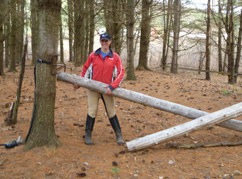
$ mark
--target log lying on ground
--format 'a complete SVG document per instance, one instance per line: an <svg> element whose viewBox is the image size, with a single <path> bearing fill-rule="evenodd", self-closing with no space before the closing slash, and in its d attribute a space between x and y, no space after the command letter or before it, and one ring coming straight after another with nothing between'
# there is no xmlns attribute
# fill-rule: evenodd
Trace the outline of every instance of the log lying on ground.
<svg viewBox="0 0 242 179"><path fill-rule="evenodd" d="M205 115L209 113L192 108L160 99L149 96L144 94L121 88L116 88L112 93L113 96L128 100L137 103L144 105L150 106L155 108L158 109L166 111L189 118L194 119ZM105 84L97 81L96 81L81 77L74 74L68 74L62 72L58 74L57 78L58 80L74 84L75 83L82 87L84 87L101 93L105 93L106 91L107 90L103 87L108 85ZM225 121L218 124L219 126L234 130L241 131L242 131L242 121L231 119L232 120Z"/></svg>
<svg viewBox="0 0 242 179"><path fill-rule="evenodd" d="M129 151L133 151L142 149L163 142L170 140L174 138L193 131L206 127L214 125L220 122L225 121L233 117L237 116L242 115L242 103L239 103L234 105L218 111L213 113L208 114L204 116L198 118L192 121L187 122L165 130L152 134L133 140L126 143Z"/></svg>
<svg viewBox="0 0 242 179"><path fill-rule="evenodd" d="M211 143L203 144L199 143L189 144L173 143L170 143L166 144L166 147L173 148L177 148L192 149L203 147L203 148L214 147L229 146L235 146L242 145L242 141L238 141L234 142L221 142Z"/></svg>

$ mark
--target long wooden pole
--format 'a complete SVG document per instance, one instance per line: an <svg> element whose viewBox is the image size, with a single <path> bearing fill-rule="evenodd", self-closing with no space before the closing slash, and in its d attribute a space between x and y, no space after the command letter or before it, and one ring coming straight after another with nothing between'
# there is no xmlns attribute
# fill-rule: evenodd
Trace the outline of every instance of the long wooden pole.
<svg viewBox="0 0 242 179"><path fill-rule="evenodd" d="M126 143L129 151L139 150L156 144L170 140L174 138L193 131L206 127L214 125L217 123L227 120L235 116L242 115L242 103L238 103L238 104L231 106L216 112L208 114L204 116L198 118L192 121L187 122L165 130L145 136L128 142Z"/></svg>
<svg viewBox="0 0 242 179"><path fill-rule="evenodd" d="M113 96L128 100L137 103L153 107L154 108L166 111L193 119L203 116L209 113L192 108L182 105L156 98L136 92L129 90L128 90L121 88L116 88L112 93ZM97 81L96 81L81 77L74 74L69 74L61 72L59 74L58 72L57 80L63 81L65 82L74 84L75 83L82 87L97 91L101 93L105 93L106 91L107 90L103 87L108 85L105 84ZM225 121L218 124L219 126L234 130L241 131L242 131L242 121L231 119L232 120Z"/></svg>

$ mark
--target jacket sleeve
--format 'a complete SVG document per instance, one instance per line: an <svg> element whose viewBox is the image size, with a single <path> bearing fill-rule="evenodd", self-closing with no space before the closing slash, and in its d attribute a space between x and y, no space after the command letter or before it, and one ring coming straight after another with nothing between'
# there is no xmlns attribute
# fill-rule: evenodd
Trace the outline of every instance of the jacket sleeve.
<svg viewBox="0 0 242 179"><path fill-rule="evenodd" d="M90 79L92 79L91 75L92 77L92 53L88 58L84 65L80 76L82 77L86 77Z"/></svg>
<svg viewBox="0 0 242 179"><path fill-rule="evenodd" d="M117 54L117 58L116 65L117 73L114 81L110 84L109 88L112 90L113 90L121 85L122 82L124 77L125 70L123 66L123 64L121 59Z"/></svg>

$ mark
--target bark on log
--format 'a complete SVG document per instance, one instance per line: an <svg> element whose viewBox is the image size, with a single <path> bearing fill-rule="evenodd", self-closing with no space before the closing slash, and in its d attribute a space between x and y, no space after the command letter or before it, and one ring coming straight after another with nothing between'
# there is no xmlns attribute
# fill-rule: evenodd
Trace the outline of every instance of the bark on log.
<svg viewBox="0 0 242 179"><path fill-rule="evenodd" d="M209 113L192 108L182 105L174 103L153 97L136 92L129 90L128 90L121 88L116 88L112 93L113 96L128 100L137 103L144 105L150 106L155 108L158 109L166 111L189 118L194 119L205 115ZM75 83L82 87L97 91L101 93L105 93L106 91L107 90L103 87L108 85L105 84L97 81L96 81L81 77L74 74L69 74L61 72L57 75L57 80L63 81L65 82L74 84ZM232 120L225 121L218 124L219 126L234 130L241 131L242 131L242 121L231 119Z"/></svg>
<svg viewBox="0 0 242 179"><path fill-rule="evenodd" d="M170 140L174 138L190 132L203 128L214 125L218 123L229 119L236 116L242 115L242 103L239 103L234 105L218 111L213 113L208 114L204 116L198 118L192 121L187 122L165 130L158 132L127 142L127 147L129 151L133 151L138 150L154 145Z"/></svg>

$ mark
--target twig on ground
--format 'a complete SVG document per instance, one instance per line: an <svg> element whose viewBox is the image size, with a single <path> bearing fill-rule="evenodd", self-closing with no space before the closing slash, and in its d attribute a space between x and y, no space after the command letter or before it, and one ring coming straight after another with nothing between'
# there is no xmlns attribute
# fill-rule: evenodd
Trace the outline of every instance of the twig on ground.
<svg viewBox="0 0 242 179"><path fill-rule="evenodd" d="M4 165L2 164L8 159L5 159L0 162L0 166Z"/></svg>
<svg viewBox="0 0 242 179"><path fill-rule="evenodd" d="M239 141L235 142L220 142L216 143L202 144L196 143L198 144L188 144L174 143L170 143L166 144L167 147L174 148L178 148L193 149L201 147L212 147L227 146L235 146L242 145L242 141Z"/></svg>

